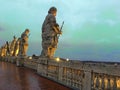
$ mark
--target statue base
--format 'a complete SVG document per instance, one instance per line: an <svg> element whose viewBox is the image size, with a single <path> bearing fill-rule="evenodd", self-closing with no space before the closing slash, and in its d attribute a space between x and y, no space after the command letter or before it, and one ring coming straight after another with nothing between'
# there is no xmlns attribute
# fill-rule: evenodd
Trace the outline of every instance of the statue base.
<svg viewBox="0 0 120 90"><path fill-rule="evenodd" d="M9 62L11 62L11 58L12 59L10 55L7 60Z"/></svg>
<svg viewBox="0 0 120 90"><path fill-rule="evenodd" d="M26 58L26 56L18 56L17 60L16 61L16 66L20 67L19 66L21 67L24 66L24 62Z"/></svg>
<svg viewBox="0 0 120 90"><path fill-rule="evenodd" d="M2 57L1 55L0 60L1 61L5 61L5 57Z"/></svg>
<svg viewBox="0 0 120 90"><path fill-rule="evenodd" d="M17 57L13 56L12 58L11 56L11 63L16 63Z"/></svg>
<svg viewBox="0 0 120 90"><path fill-rule="evenodd" d="M7 62L9 57L7 57L9 56L5 57L5 60L3 60Z"/></svg>

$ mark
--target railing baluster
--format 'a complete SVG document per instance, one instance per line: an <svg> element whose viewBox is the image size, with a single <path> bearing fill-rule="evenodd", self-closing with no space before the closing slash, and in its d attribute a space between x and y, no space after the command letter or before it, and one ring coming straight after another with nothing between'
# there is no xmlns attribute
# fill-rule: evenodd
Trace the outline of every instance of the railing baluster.
<svg viewBox="0 0 120 90"><path fill-rule="evenodd" d="M103 74L101 81L102 79L101 84L101 89L104 90L105 89L105 85L104 76Z"/></svg>
<svg viewBox="0 0 120 90"><path fill-rule="evenodd" d="M107 89L110 90L111 87L110 82L110 78L108 77Z"/></svg>
<svg viewBox="0 0 120 90"><path fill-rule="evenodd" d="M97 74L96 81L96 89L99 89L100 84L99 77Z"/></svg>
<svg viewBox="0 0 120 90"><path fill-rule="evenodd" d="M95 76L92 70L91 75L92 73L91 84L91 89L94 90L94 84Z"/></svg>
<svg viewBox="0 0 120 90"><path fill-rule="evenodd" d="M113 86L113 90L117 90L117 84L116 77L114 77Z"/></svg>

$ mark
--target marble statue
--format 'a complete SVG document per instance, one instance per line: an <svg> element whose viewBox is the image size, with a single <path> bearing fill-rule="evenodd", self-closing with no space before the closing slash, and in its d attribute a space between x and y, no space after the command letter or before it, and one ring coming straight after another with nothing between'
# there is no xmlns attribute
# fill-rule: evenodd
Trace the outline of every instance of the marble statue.
<svg viewBox="0 0 120 90"><path fill-rule="evenodd" d="M17 39L14 35L13 40L11 43L10 48L10 56L13 56L15 45L15 44L17 40Z"/></svg>
<svg viewBox="0 0 120 90"><path fill-rule="evenodd" d="M6 44L2 46L1 49L1 56L3 56L3 57L7 55L7 45Z"/></svg>
<svg viewBox="0 0 120 90"><path fill-rule="evenodd" d="M1 57L2 50L0 46L0 55Z"/></svg>
<svg viewBox="0 0 120 90"><path fill-rule="evenodd" d="M57 24L56 19L57 9L55 7L51 7L48 12L48 14L45 19L42 26L42 48L41 57L44 57L53 58L56 50L57 49L58 39L58 35L63 33L60 31L58 23Z"/></svg>
<svg viewBox="0 0 120 90"><path fill-rule="evenodd" d="M13 56L18 56L20 47L20 44L21 38L18 38L15 44L15 46Z"/></svg>
<svg viewBox="0 0 120 90"><path fill-rule="evenodd" d="M30 32L29 29L27 29L21 34L21 38L19 51L19 55L28 56L26 55L27 53L28 48L28 44L29 32Z"/></svg>
<svg viewBox="0 0 120 90"><path fill-rule="evenodd" d="M7 40L6 42L7 48L7 56L11 55L10 54L10 46L11 42L10 44Z"/></svg>
<svg viewBox="0 0 120 90"><path fill-rule="evenodd" d="M4 47L4 56L7 56L7 44L5 44Z"/></svg>
<svg viewBox="0 0 120 90"><path fill-rule="evenodd" d="M0 52L1 56L4 56L4 47L2 45L1 50L1 54Z"/></svg>

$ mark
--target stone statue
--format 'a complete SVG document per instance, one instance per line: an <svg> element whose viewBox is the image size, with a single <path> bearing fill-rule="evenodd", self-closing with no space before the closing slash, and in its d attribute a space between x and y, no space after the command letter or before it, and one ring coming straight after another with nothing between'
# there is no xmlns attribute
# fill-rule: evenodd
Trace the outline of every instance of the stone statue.
<svg viewBox="0 0 120 90"><path fill-rule="evenodd" d="M0 58L1 56L2 50L0 46Z"/></svg>
<svg viewBox="0 0 120 90"><path fill-rule="evenodd" d="M28 48L28 44L29 32L30 32L29 29L26 29L21 35L20 48L19 47L20 52L19 50L19 55L21 55L26 56L26 55Z"/></svg>
<svg viewBox="0 0 120 90"><path fill-rule="evenodd" d="M17 40L17 39L14 35L13 40L11 43L10 48L10 56L13 56L15 45L15 44Z"/></svg>
<svg viewBox="0 0 120 90"><path fill-rule="evenodd" d="M6 56L7 54L7 45L6 44L2 46L1 49L1 56Z"/></svg>
<svg viewBox="0 0 120 90"><path fill-rule="evenodd" d="M4 51L5 49L4 53L4 56L7 56L7 44L4 45Z"/></svg>
<svg viewBox="0 0 120 90"><path fill-rule="evenodd" d="M41 57L46 57L50 58L54 57L55 52L57 48L58 40L58 34L62 34L62 33L59 28L59 25L57 24L56 19L57 9L55 7L51 7L48 12L48 14L45 19L42 26L42 48Z"/></svg>
<svg viewBox="0 0 120 90"><path fill-rule="evenodd" d="M20 47L20 44L21 38L18 38L17 42L16 40L14 51L13 56L18 56Z"/></svg>
<svg viewBox="0 0 120 90"><path fill-rule="evenodd" d="M10 54L10 44L7 40L6 44L7 46L7 56L11 55Z"/></svg>
<svg viewBox="0 0 120 90"><path fill-rule="evenodd" d="M4 47L2 45L1 50L1 56L4 56Z"/></svg>

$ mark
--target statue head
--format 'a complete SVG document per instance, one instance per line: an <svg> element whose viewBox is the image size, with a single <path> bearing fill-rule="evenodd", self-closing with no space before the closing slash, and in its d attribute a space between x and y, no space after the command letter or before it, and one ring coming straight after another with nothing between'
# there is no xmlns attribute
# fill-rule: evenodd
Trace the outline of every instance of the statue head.
<svg viewBox="0 0 120 90"><path fill-rule="evenodd" d="M6 40L6 44L9 44L8 40L7 42Z"/></svg>
<svg viewBox="0 0 120 90"><path fill-rule="evenodd" d="M57 13L57 8L55 7L51 7L48 12L49 14L53 14L55 17Z"/></svg>
<svg viewBox="0 0 120 90"><path fill-rule="evenodd" d="M13 36L14 40L17 40L16 36Z"/></svg>
<svg viewBox="0 0 120 90"><path fill-rule="evenodd" d="M14 39L16 39L16 36L13 36Z"/></svg>
<svg viewBox="0 0 120 90"><path fill-rule="evenodd" d="M25 32L27 34L30 32L29 29L26 29Z"/></svg>

